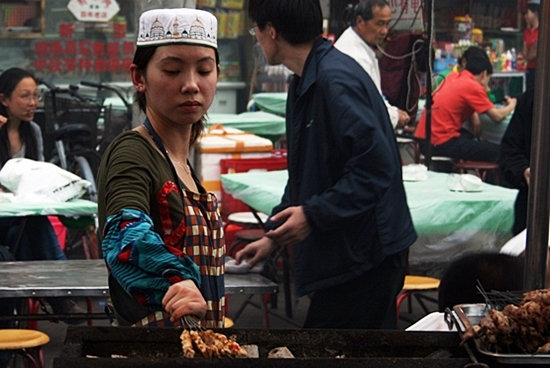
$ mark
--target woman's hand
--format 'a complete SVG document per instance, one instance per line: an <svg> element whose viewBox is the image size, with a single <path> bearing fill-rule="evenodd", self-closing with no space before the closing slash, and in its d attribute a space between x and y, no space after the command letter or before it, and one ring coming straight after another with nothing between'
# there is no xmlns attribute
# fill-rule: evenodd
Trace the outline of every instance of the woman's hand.
<svg viewBox="0 0 550 368"><path fill-rule="evenodd" d="M200 291L193 280L185 280L170 286L165 295L162 301L165 310L171 315L170 320L173 322L177 321L185 315L193 315L201 319L206 315L207 305Z"/></svg>
<svg viewBox="0 0 550 368"><path fill-rule="evenodd" d="M523 175L524 173L524 178L528 186L530 185L530 168L526 168L528 169L525 169Z"/></svg>

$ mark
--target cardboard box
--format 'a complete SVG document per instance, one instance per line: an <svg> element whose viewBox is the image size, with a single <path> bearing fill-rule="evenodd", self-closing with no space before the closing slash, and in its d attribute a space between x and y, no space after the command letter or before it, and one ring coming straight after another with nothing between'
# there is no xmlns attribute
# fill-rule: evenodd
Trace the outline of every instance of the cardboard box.
<svg viewBox="0 0 550 368"><path fill-rule="evenodd" d="M242 10L244 5L244 0L221 0L220 5L222 7L227 9Z"/></svg>
<svg viewBox="0 0 550 368"><path fill-rule="evenodd" d="M219 9L214 14L218 21L218 39L221 39L226 38L227 24L228 16L227 12Z"/></svg>
<svg viewBox="0 0 550 368"><path fill-rule="evenodd" d="M217 0L197 0L196 2L197 8L208 7L214 8L217 4Z"/></svg>
<svg viewBox="0 0 550 368"><path fill-rule="evenodd" d="M225 37L231 39L237 39L240 34L241 19L240 18L240 12L230 11L227 15L227 23L225 33Z"/></svg>
<svg viewBox="0 0 550 368"><path fill-rule="evenodd" d="M222 159L241 158L262 158L271 157L271 152L273 149L273 145L271 141L253 134L234 128L225 128L220 125L216 125L209 128L207 132L198 140L193 149L193 166L199 179L206 190L215 194L218 199L219 204L221 205L221 184L220 177L221 171L220 162Z"/></svg>

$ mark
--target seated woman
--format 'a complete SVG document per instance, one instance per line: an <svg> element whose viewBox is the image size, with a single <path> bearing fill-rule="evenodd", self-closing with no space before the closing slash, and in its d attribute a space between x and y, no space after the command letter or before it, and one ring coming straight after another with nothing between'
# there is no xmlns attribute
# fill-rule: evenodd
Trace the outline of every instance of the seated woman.
<svg viewBox="0 0 550 368"><path fill-rule="evenodd" d="M35 160L44 161L42 135L39 125L32 121L39 101L38 87L35 79L31 73L19 68L12 68L3 72L0 76L0 169L9 159L23 157ZM23 231L18 240L23 218L18 217L6 218L0 218L0 245L9 246L12 253L18 261L37 260L65 260L66 257L61 248L55 232L48 218L44 216L25 217L25 228L32 231ZM62 298L47 298L54 313L87 313L80 307L72 299Z"/></svg>

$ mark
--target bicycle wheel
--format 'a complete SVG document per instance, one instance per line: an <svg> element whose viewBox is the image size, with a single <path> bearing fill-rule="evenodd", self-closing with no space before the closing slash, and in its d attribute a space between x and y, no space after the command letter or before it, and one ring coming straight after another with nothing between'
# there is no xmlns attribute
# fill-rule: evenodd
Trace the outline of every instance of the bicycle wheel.
<svg viewBox="0 0 550 368"><path fill-rule="evenodd" d="M92 170L86 158L82 156L75 156L73 160L70 165L70 171L73 173L90 182L91 184L83 198L92 201L97 202L97 189L94 175Z"/></svg>
<svg viewBox="0 0 550 368"><path fill-rule="evenodd" d="M65 253L69 259L99 259L103 258L97 234L97 228L95 223L83 228L68 228L67 231Z"/></svg>

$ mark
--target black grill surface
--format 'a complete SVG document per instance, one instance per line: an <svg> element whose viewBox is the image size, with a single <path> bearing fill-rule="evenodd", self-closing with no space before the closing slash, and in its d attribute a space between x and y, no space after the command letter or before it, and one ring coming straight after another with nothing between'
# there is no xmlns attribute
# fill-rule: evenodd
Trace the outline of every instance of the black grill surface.
<svg viewBox="0 0 550 368"><path fill-rule="evenodd" d="M60 357L54 359L54 368L121 367L249 367L349 367L429 367L462 368L470 361L456 333L442 332L420 332L357 330L269 330L257 329L249 330L227 329L218 331L229 335L235 335L240 345L253 344L259 346L260 358L232 358L226 357L211 359L201 357L199 352L194 359L183 359L179 336L182 330L167 328L87 327L69 326L66 338ZM286 346L294 355L296 359L279 359L267 358L267 354L272 348ZM112 358L113 355L124 356L129 358ZM337 358L342 355L346 358Z"/></svg>

